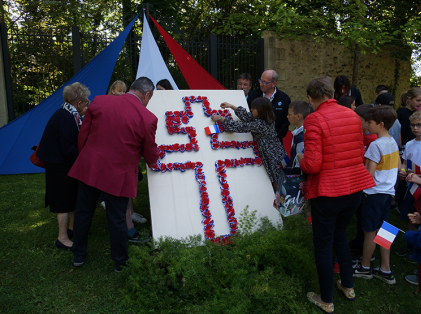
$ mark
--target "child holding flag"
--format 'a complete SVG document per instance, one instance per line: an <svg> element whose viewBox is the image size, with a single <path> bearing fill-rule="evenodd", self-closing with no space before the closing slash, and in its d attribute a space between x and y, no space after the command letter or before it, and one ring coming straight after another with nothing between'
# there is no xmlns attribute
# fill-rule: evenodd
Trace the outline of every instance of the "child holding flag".
<svg viewBox="0 0 421 314"><path fill-rule="evenodd" d="M251 104L251 112L247 112L246 109L240 106L235 106L225 102L220 105L222 109L230 108L234 110L236 115L242 121L235 121L231 118L225 118L219 115L212 115L211 118L213 122L219 121L223 122L225 130L233 132L242 133L250 132L256 142L261 156L262 162L272 183L275 192L276 192L278 180L281 170L281 166L285 161L288 156L275 130L275 117L270 100L264 97L260 97L253 100Z"/></svg>
<svg viewBox="0 0 421 314"><path fill-rule="evenodd" d="M374 276L389 284L397 283L390 269L390 251L382 246L380 247L381 259L381 267L372 269L370 266L370 261L377 245L373 241L379 229L384 221L388 222L389 214L389 209L395 192L394 188L396 181L400 164L398 147L395 141L389 134L389 130L395 122L397 115L395 111L390 107L379 106L371 109L366 114L365 119L368 123L368 129L371 134L375 134L379 137L370 144L365 154L367 161L367 169L374 179L376 186L363 191L362 210L364 237L363 254L361 263L355 266L353 276L370 279Z"/></svg>

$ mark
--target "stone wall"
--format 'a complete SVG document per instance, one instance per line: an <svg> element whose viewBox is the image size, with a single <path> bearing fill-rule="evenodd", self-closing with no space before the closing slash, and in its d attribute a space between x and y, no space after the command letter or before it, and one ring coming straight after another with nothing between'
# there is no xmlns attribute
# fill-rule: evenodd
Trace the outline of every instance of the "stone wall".
<svg viewBox="0 0 421 314"><path fill-rule="evenodd" d="M352 55L345 46L332 44L317 44L315 40L309 39L294 41L279 40L274 32L265 31L263 35L265 42L265 68L275 69L279 76L277 87L288 94L292 101L301 99L307 101L306 88L311 79L321 76L330 76L333 80L340 74L346 75L352 83L353 62ZM367 54L361 55L358 84L364 103L371 103L375 98L374 94L376 86L382 84L390 88L395 86L395 72L398 68L399 75L394 95L396 103L400 103L400 95L410 88L411 61L398 61L399 65L396 69L396 60L390 53L397 52L402 55L406 52L398 48L388 48L376 54Z"/></svg>

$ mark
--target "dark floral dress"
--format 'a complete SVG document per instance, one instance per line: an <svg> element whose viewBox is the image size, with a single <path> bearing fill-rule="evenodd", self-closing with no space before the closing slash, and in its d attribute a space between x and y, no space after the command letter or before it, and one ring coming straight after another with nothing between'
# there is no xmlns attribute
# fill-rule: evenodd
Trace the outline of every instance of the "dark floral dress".
<svg viewBox="0 0 421 314"><path fill-rule="evenodd" d="M277 136L275 129L275 123L268 125L264 120L253 117L252 113L246 111L243 107L239 106L235 111L236 116L242 121L235 121L229 117L224 120L224 126L226 131L241 133L246 133L250 132L257 143L261 156L262 162L265 167L271 182L277 182L281 171L281 162L287 154L281 142Z"/></svg>

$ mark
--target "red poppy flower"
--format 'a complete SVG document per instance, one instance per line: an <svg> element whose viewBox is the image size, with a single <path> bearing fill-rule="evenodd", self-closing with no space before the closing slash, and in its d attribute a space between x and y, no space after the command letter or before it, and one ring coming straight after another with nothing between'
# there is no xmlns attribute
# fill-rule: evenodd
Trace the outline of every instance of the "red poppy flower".
<svg viewBox="0 0 421 314"><path fill-rule="evenodd" d="M174 111L174 116L176 117L180 117L180 111Z"/></svg>
<svg viewBox="0 0 421 314"><path fill-rule="evenodd" d="M208 217L209 218L205 218L202 222L202 224L207 225L208 224L212 224L213 222L213 220L212 219Z"/></svg>
<svg viewBox="0 0 421 314"><path fill-rule="evenodd" d="M213 226L212 224L207 224L206 226L205 224L204 230L207 231L212 230Z"/></svg>
<svg viewBox="0 0 421 314"><path fill-rule="evenodd" d="M188 151L192 151L193 149L193 147L191 143L187 143L186 145L185 143L185 150Z"/></svg>
<svg viewBox="0 0 421 314"><path fill-rule="evenodd" d="M170 171L173 171L173 164L172 163L168 163L167 165L167 169Z"/></svg>
<svg viewBox="0 0 421 314"><path fill-rule="evenodd" d="M179 150L182 152L186 151L185 150L185 144L180 144Z"/></svg>
<svg viewBox="0 0 421 314"><path fill-rule="evenodd" d="M204 204L202 205L201 206L201 211L206 211L208 209L208 205Z"/></svg>
<svg viewBox="0 0 421 314"><path fill-rule="evenodd" d="M179 146L181 146L177 143L176 143L172 145L172 147L174 151L178 151L179 150Z"/></svg>
<svg viewBox="0 0 421 314"><path fill-rule="evenodd" d="M185 171L186 169L185 164L180 164L180 170Z"/></svg>
<svg viewBox="0 0 421 314"><path fill-rule="evenodd" d="M212 146L213 149L219 149L220 147L218 143L213 143Z"/></svg>
<svg viewBox="0 0 421 314"><path fill-rule="evenodd" d="M231 145L232 147L236 147L236 144L237 142L233 140L232 142L231 140Z"/></svg>
<svg viewBox="0 0 421 314"><path fill-rule="evenodd" d="M261 165L262 163L262 162L261 158L255 158L255 161L257 165Z"/></svg>
<svg viewBox="0 0 421 314"><path fill-rule="evenodd" d="M194 163L190 161L189 161L187 162L186 163L186 168L189 169L194 169L195 167L195 163Z"/></svg>
<svg viewBox="0 0 421 314"><path fill-rule="evenodd" d="M189 121L189 119L187 115L184 115L182 118L182 122L185 124L187 124Z"/></svg>
<svg viewBox="0 0 421 314"><path fill-rule="evenodd" d="M203 104L204 105L206 106L210 104L208 100L207 102L207 99L204 99Z"/></svg>
<svg viewBox="0 0 421 314"><path fill-rule="evenodd" d="M209 230L205 231L205 236L207 239L211 239L215 237L215 232L212 230Z"/></svg>
<svg viewBox="0 0 421 314"><path fill-rule="evenodd" d="M230 194L229 191L230 190L225 189L224 188L221 192L222 195L226 197Z"/></svg>
<svg viewBox="0 0 421 314"><path fill-rule="evenodd" d="M161 167L161 171L164 171L162 172L166 171L166 165L165 164L161 164L160 169Z"/></svg>
<svg viewBox="0 0 421 314"><path fill-rule="evenodd" d="M160 151L159 154L159 156L161 159L165 157L165 151Z"/></svg>
<svg viewBox="0 0 421 314"><path fill-rule="evenodd" d="M173 165L175 170L181 169L180 168L180 164L178 163L174 163Z"/></svg>
<svg viewBox="0 0 421 314"><path fill-rule="evenodd" d="M189 99L186 95L183 99L184 102L185 100L185 102L189 100Z"/></svg>
<svg viewBox="0 0 421 314"><path fill-rule="evenodd" d="M216 171L219 172L224 172L225 171L225 167L221 166L220 166L216 168Z"/></svg>
<svg viewBox="0 0 421 314"><path fill-rule="evenodd" d="M229 189L229 185L226 183L221 185L223 186L222 187L223 189L227 189L228 190Z"/></svg>
<svg viewBox="0 0 421 314"><path fill-rule="evenodd" d="M209 198L202 198L201 202L203 203L201 204L207 204L205 205L209 204Z"/></svg>
<svg viewBox="0 0 421 314"><path fill-rule="evenodd" d="M201 162L196 162L196 167L200 167L199 168L203 166L203 163ZM201 172L202 170L203 169L198 169L198 172Z"/></svg>
<svg viewBox="0 0 421 314"><path fill-rule="evenodd" d="M225 165L224 161L220 160L217 161L218 166L220 166Z"/></svg>
<svg viewBox="0 0 421 314"><path fill-rule="evenodd" d="M225 159L224 164L225 162L225 165L227 168L232 167L232 163L230 159Z"/></svg>
<svg viewBox="0 0 421 314"><path fill-rule="evenodd" d="M224 127L222 125L218 125L218 128L220 132L223 132L224 131Z"/></svg>

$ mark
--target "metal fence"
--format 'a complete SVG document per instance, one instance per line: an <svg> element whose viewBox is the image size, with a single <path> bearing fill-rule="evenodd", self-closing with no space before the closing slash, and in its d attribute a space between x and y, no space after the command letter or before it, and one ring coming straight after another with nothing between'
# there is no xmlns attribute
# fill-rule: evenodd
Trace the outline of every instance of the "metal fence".
<svg viewBox="0 0 421 314"><path fill-rule="evenodd" d="M46 98L61 86L90 61L114 39L94 34L82 34L77 26L47 30L43 29L36 32L29 33L23 29L7 31L7 44L9 51L10 59L5 57L4 61L10 69L10 81L12 97L8 97L13 104L8 104L9 110L9 122L29 110ZM263 39L226 37L211 35L210 38L201 39L182 36L177 36L176 40L195 60L228 89L235 89L238 75L245 72L250 73L254 79L260 76L263 69ZM133 30L125 42L114 69L111 82L120 79L129 84L136 78L141 40ZM185 80L174 59L164 41L155 31L158 46L172 76L180 89L189 89Z"/></svg>

